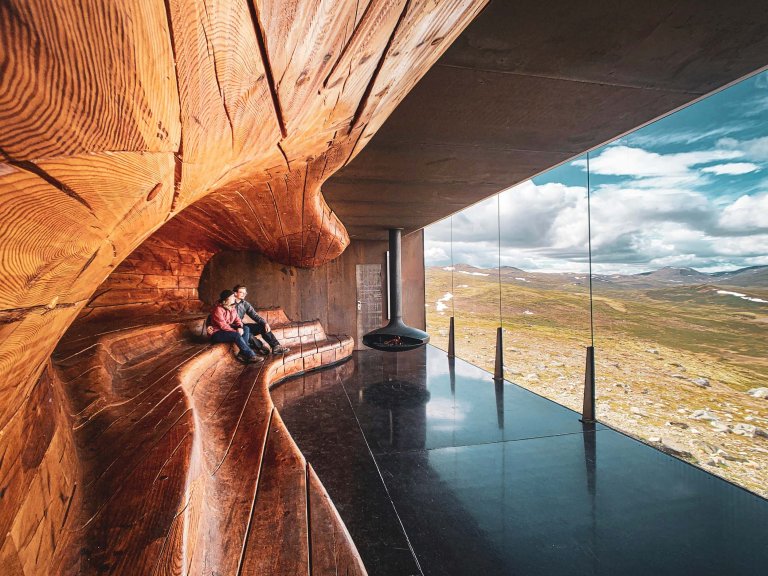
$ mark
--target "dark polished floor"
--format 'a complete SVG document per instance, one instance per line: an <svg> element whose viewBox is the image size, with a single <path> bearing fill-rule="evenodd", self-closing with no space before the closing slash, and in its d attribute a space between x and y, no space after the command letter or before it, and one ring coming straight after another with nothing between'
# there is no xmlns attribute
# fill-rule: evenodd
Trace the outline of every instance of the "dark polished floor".
<svg viewBox="0 0 768 576"><path fill-rule="evenodd" d="M273 398L292 435L328 490L357 545L371 576L408 575L499 575L714 576L761 575L768 574L768 502L707 473L605 427L584 427L574 412L510 383L496 386L489 374L458 359L452 364L444 352L430 346L407 353L360 352L344 365L288 382L273 391Z"/></svg>

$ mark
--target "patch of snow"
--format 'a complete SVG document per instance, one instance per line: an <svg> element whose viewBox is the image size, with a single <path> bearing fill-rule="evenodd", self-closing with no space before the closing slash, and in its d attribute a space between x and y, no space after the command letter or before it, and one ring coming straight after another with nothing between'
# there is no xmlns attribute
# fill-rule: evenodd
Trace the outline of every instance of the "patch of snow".
<svg viewBox="0 0 768 576"><path fill-rule="evenodd" d="M530 281L524 278L518 277L516 277L513 279L524 282L528 282Z"/></svg>
<svg viewBox="0 0 768 576"><path fill-rule="evenodd" d="M720 290L716 290L717 293L723 295L729 295L741 298L741 299L753 302L764 303L768 303L768 300L748 296L745 294L736 292Z"/></svg>
<svg viewBox="0 0 768 576"><path fill-rule="evenodd" d="M446 302L450 301L454 297L450 292L446 292L441 298L436 301L436 311L441 312L448 308Z"/></svg>
<svg viewBox="0 0 768 576"><path fill-rule="evenodd" d="M487 273L474 272L464 271L463 270L458 272L468 275L477 276L489 276L489 274Z"/></svg>

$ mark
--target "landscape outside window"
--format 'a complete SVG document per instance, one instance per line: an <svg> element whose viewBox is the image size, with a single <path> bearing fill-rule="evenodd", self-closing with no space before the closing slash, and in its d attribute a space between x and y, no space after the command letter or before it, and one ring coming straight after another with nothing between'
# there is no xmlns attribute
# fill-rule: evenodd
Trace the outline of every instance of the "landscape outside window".
<svg viewBox="0 0 768 576"><path fill-rule="evenodd" d="M478 363L479 358L485 361L490 355L492 367L496 329L499 324L499 312L498 265L495 270L488 264L498 262L498 223L497 200L494 196L475 205L454 216L453 224L454 248L459 250L461 264L453 270L444 272L453 272L453 300L455 323L463 327L461 332L455 335L456 355L475 364L485 367L485 363ZM470 252L460 251L466 238L480 249ZM449 291L446 283L443 299ZM489 340L486 336L489 332L492 336Z"/></svg>
<svg viewBox="0 0 768 576"><path fill-rule="evenodd" d="M563 165L471 207L425 229L427 328L433 344L447 350L448 317L456 316L456 356L493 372L496 328L503 323L505 378L576 410L581 410L586 345L591 344L589 229L591 225L592 302L596 353L597 419L768 498L768 73L762 73Z"/></svg>

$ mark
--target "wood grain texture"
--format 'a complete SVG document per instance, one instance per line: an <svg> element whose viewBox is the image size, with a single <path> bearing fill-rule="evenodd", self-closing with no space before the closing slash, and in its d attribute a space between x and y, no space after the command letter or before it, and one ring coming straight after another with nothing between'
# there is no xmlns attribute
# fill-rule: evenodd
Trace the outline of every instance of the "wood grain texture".
<svg viewBox="0 0 768 576"><path fill-rule="evenodd" d="M409 91L460 33L483 8L486 3L469 0L447 0L439 3L434 0L409 0L377 74L373 78L368 97L364 102L355 124L363 127L362 133L354 148L352 156L358 154ZM424 63L414 67L413 62Z"/></svg>
<svg viewBox="0 0 768 576"><path fill-rule="evenodd" d="M39 306L68 305L80 308L112 270L162 224L203 198L211 197L161 235L162 244L174 239L182 227L187 249L255 249L281 262L304 267L318 266L338 256L349 243L345 229L322 198L322 183L349 160L369 122L385 117L399 99L381 94L378 86L404 94L448 44L442 41L430 46L424 42L452 27L457 34L485 1L438 3L395 0L305 2L177 0L109 4L84 2L61 5L51 0L3 2L0 23L3 65L0 94L0 207L0 272L7 280L0 289L0 309L17 311ZM48 345L38 351L41 362L52 350Z"/></svg>
<svg viewBox="0 0 768 576"><path fill-rule="evenodd" d="M58 2L54 0L5 1L0 6L0 61L4 62L0 94L0 148L2 155L21 161L107 151L174 151L178 148L180 131L178 96L167 16L162 2Z"/></svg>
<svg viewBox="0 0 768 576"><path fill-rule="evenodd" d="M418 76L387 65L393 45L421 43L420 11L428 21L439 11L459 29L484 1L425 5L397 0L269 0L126 0L120 2L9 0L0 2L0 294L0 441L7 457L0 458L0 478L13 480L14 506L3 506L0 554L2 572L40 573L40 565L55 566L54 573L128 572L123 547L146 550L134 571L182 573L185 565L205 566L205 553L179 546L192 541L205 513L210 483L202 480L207 464L199 440L206 425L195 418L195 399L179 379L196 348L179 343L179 333L152 332L152 345L171 337L175 343L152 368L154 349L132 342L145 356L127 358L127 345L108 331L147 320L148 315L197 311L197 283L202 265L216 252L228 249L256 250L284 264L315 268L339 256L350 242L346 230L322 197L322 186L333 173L348 162L368 124L385 117L397 98L380 99L373 88L385 81L407 91ZM26 471L18 468L17 457L28 438L48 438L50 414L39 409L41 378L59 338L79 315L77 343L89 346L62 363L63 381L50 373L56 425L50 442L67 457L57 461L46 456ZM71 537L84 542L81 553L62 559L49 539L66 542L48 522L61 520L62 502L76 500L66 517L82 523ZM307 367L341 359L352 343L338 344L319 357L307 341ZM272 381L306 368L302 354L269 369ZM425 70L445 46L413 51L412 68ZM216 375L202 376L195 390L205 390ZM123 446L122 460L113 459L114 446ZM70 440L64 432L70 419L75 430ZM73 496L61 496L77 483ZM22 414L36 414L19 424Z"/></svg>
<svg viewBox="0 0 768 576"><path fill-rule="evenodd" d="M0 478L0 534L0 574L45 574L55 566L66 564L76 540L72 532L74 526L73 519L80 507L78 488L81 483L81 473L68 412L57 373L47 362L43 374L29 392L29 401L11 415L0 436L0 459L5 463Z"/></svg>
<svg viewBox="0 0 768 576"><path fill-rule="evenodd" d="M40 472L29 481L15 483L20 489L29 486L19 507L6 517L13 540L3 545L2 562L21 565L27 574L41 573L42 566L56 566L56 574L307 574L311 560L305 462L275 410L268 389L279 380L346 359L352 353L352 338L327 335L318 321L291 322L280 308L259 311L270 322L277 337L292 349L284 356L274 356L261 365L244 366L236 361L230 345L210 345L199 339L202 317L160 322L148 317L116 329L113 323L88 322L69 332L56 350L54 373L69 410L65 428L69 444L58 443L51 414L36 415L50 425L37 443L27 443L21 460ZM44 457L61 458L62 450L68 454L71 471L66 478L54 479L44 464ZM337 518L333 544L346 556L357 554L351 540L338 539L344 527ZM69 509L68 540L50 532L60 525L64 509ZM65 402L47 402L47 397L35 397L28 406L40 406L52 412ZM72 478L79 480L75 507L70 508ZM30 426L29 415L17 418L21 427ZM324 360L317 353L321 349L329 353ZM38 386L36 394L51 393ZM51 550L49 542L63 543Z"/></svg>
<svg viewBox="0 0 768 576"><path fill-rule="evenodd" d="M271 574L309 574L309 564L308 527L305 476L306 463L300 453L292 448L293 442L278 414L274 412L270 423L258 487L256 493L241 565L238 573L247 576L259 576Z"/></svg>

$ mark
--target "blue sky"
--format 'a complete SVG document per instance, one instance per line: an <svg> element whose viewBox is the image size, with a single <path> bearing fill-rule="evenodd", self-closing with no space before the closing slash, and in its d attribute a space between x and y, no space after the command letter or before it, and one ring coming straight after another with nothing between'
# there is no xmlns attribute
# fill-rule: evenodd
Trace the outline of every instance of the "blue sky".
<svg viewBox="0 0 768 576"><path fill-rule="evenodd" d="M637 273L667 266L690 267L709 272L755 265L768 265L768 72L763 72L589 153L592 224L593 270L598 273ZM483 267L498 266L498 206L501 210L502 241L501 264L533 271L585 271L587 258L587 166L585 155L492 197L453 216L453 246L450 242L451 218L425 228L425 259L427 265L449 265L453 250L453 261Z"/></svg>

